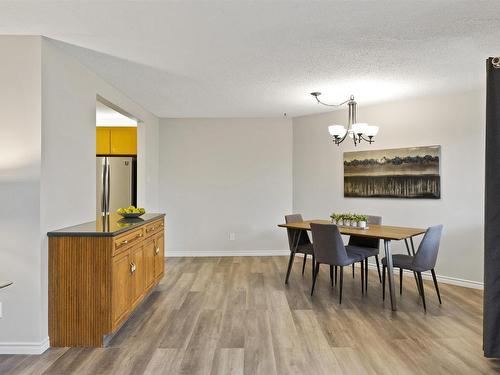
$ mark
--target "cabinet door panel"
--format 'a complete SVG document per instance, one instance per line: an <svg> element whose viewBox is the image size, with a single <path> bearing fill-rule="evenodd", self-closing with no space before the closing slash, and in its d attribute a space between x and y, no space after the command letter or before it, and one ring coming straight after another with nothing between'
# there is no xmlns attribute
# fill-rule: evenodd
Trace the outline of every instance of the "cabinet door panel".
<svg viewBox="0 0 500 375"><path fill-rule="evenodd" d="M164 269L164 237L163 233L156 236L155 237L155 243L156 247L155 252L155 277L159 279L162 275L163 277Z"/></svg>
<svg viewBox="0 0 500 375"><path fill-rule="evenodd" d="M144 246L144 254L145 284L145 288L147 289L152 286L155 280L155 257L156 259L155 252L155 247L156 249L154 238L147 240Z"/></svg>
<svg viewBox="0 0 500 375"><path fill-rule="evenodd" d="M99 155L107 155L111 153L110 132L109 128L97 127L96 128L96 154Z"/></svg>
<svg viewBox="0 0 500 375"><path fill-rule="evenodd" d="M137 127L124 127L122 128L118 127L111 129L111 153L117 155L137 155Z"/></svg>
<svg viewBox="0 0 500 375"><path fill-rule="evenodd" d="M145 289L144 284L144 257L143 244L137 246L130 249L131 262L133 270L131 278L132 305L133 307L140 301Z"/></svg>
<svg viewBox="0 0 500 375"><path fill-rule="evenodd" d="M130 267L129 254L128 252L113 258L112 269L112 314L113 326L116 326L128 313L130 306L130 273L131 275Z"/></svg>

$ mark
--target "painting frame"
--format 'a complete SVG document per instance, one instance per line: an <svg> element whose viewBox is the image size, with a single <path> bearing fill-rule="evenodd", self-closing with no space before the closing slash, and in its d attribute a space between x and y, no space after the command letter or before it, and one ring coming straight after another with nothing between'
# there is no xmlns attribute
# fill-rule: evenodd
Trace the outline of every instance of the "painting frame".
<svg viewBox="0 0 500 375"><path fill-rule="evenodd" d="M343 152L344 198L385 198L408 199L441 199L441 145L436 145L424 146Z"/></svg>

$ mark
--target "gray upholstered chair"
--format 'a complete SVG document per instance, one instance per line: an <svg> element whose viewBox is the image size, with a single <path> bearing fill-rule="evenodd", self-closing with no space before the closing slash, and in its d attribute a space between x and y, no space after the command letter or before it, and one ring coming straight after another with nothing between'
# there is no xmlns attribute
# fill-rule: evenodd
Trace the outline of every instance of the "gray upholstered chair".
<svg viewBox="0 0 500 375"><path fill-rule="evenodd" d="M367 290L368 280L368 258L373 256L375 258L379 277L379 281L382 282L381 274L378 255L379 253L380 240L373 238L368 238L356 236L350 236L348 244L346 247L347 252L356 254L361 255L365 258L365 265L364 269L365 275L364 279L365 281L365 290ZM382 217L369 215L368 218L368 225L372 224L381 225L382 223ZM353 278L354 276L354 266L353 268Z"/></svg>
<svg viewBox="0 0 500 375"><path fill-rule="evenodd" d="M308 255L312 255L312 273L314 273L315 261L313 246L308 235L306 230L299 230L287 228L287 232L290 251L291 251L290 256L286 277L285 284L287 284L293 263L294 259L296 253L300 253L304 255L302 270L303 275ZM292 223L303 222L302 214L292 214L285 216L285 223ZM298 244L296 243L298 240Z"/></svg>
<svg viewBox="0 0 500 375"><path fill-rule="evenodd" d="M441 225L436 225L427 229L415 255L413 256L402 254L396 254L392 256L393 262L393 268L400 268L400 293L402 293L402 282L403 270L410 270L417 274L417 285L423 304L424 310L426 310L426 306L424 290L424 286L421 273L427 271L431 271L432 276L440 305L441 303L441 299L436 276L434 269L436 264L443 226ZM385 299L385 283L387 263L386 258L382 258L383 270L383 299Z"/></svg>
<svg viewBox="0 0 500 375"><path fill-rule="evenodd" d="M332 224L319 224L311 223L311 227L316 265L313 280L311 291L312 296L319 271L320 264L326 264L330 265L330 278L333 286L332 270L334 266L340 266L340 277L339 304L342 300L343 276L343 267L350 265L356 262L362 262L363 258L361 255L352 254L348 254L346 250L341 236L337 226Z"/></svg>

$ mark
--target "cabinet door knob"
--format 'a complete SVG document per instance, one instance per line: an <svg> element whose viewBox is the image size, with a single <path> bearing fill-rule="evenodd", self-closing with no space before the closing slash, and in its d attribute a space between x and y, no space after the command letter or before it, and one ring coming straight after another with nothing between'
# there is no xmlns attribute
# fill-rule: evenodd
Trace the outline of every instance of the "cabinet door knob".
<svg viewBox="0 0 500 375"><path fill-rule="evenodd" d="M130 264L131 273L134 273L136 270L136 265L133 263Z"/></svg>
<svg viewBox="0 0 500 375"><path fill-rule="evenodd" d="M155 250L155 254L158 254L160 250L159 247L156 247Z"/></svg>

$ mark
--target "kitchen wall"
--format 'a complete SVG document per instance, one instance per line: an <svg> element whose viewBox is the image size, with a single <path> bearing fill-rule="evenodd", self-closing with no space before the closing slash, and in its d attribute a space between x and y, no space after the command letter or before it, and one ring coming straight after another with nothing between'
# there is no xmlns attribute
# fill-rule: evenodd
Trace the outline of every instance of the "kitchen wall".
<svg viewBox="0 0 500 375"><path fill-rule="evenodd" d="M436 272L450 282L472 281L468 285L483 285L483 237L484 151L485 103L484 90L478 90L390 102L368 106L358 103L358 121L380 125L380 131L373 146L363 145L355 148L361 150L436 145L441 145L441 179L442 187L440 200L379 199L343 198L343 152L355 150L349 139L339 147L333 145L326 126L335 123L346 124L347 114L345 110L316 115L293 118L293 208L295 212L301 212L305 218L327 218L331 212L347 211L382 215L385 224L425 227L440 223L445 225ZM394 244L395 251L404 252L403 244Z"/></svg>
<svg viewBox="0 0 500 375"><path fill-rule="evenodd" d="M14 280L14 285L0 291L0 299L3 309L3 316L0 320L0 352L13 347L33 349L43 345L47 335L42 335L41 324L42 306L40 235L40 173L41 151L41 69L40 38L1 36L0 41L1 68L0 73L0 115L1 122L0 151L0 200L1 204L0 227L0 280Z"/></svg>
<svg viewBox="0 0 500 375"><path fill-rule="evenodd" d="M143 121L139 126L138 159L139 176L138 187L139 204L151 211L158 211L158 119L111 86L61 49L55 41L40 37L0 37L2 56L5 55L7 69L0 70L2 84L0 94L10 106L2 106L0 114L5 112L2 133L7 132L8 138L2 137L2 141L11 145L1 151L7 154L2 160L13 160L11 167L2 168L6 183L2 183L2 189L8 190L2 195L9 214L2 215L5 222L1 227L11 244L1 249L0 278L12 279L15 284L4 291L0 291L0 301L4 302L4 318L0 319L0 353L40 353L48 346L47 305L47 231L95 219L95 122L96 98L98 94ZM23 150L29 151L26 166L21 164ZM7 180L10 175L18 177Z"/></svg>
<svg viewBox="0 0 500 375"><path fill-rule="evenodd" d="M166 212L168 232L166 246L168 255L213 255L288 254L285 231L275 226L283 220L283 215L292 211L292 136L291 121L283 119L226 119L162 119L160 125L160 210ZM235 234L235 240L229 240L230 232Z"/></svg>

